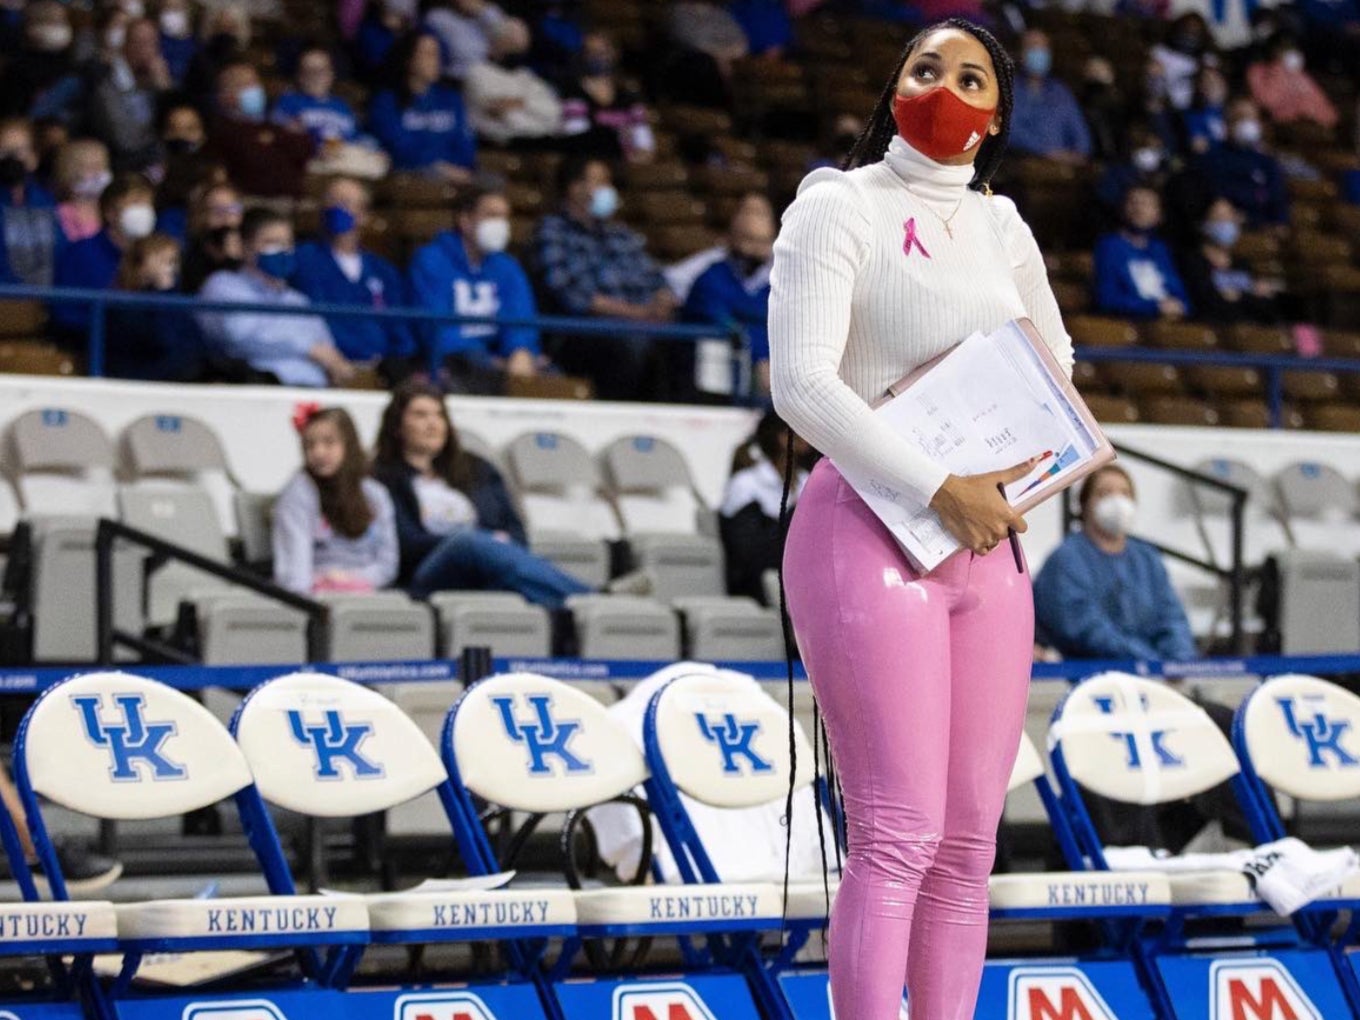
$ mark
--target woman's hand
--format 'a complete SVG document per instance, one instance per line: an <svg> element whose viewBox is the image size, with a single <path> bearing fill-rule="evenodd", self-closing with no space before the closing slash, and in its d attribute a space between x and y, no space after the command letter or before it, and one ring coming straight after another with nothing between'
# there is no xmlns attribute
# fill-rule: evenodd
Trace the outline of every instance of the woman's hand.
<svg viewBox="0 0 1360 1020"><path fill-rule="evenodd" d="M978 555L984 555L1006 538L1010 528L1021 534L1028 528L1023 517L1016 513L998 489L998 485L1006 485L1028 475L1043 458L1035 457L1009 469L970 476L949 475L929 503L939 516L944 527L966 547Z"/></svg>

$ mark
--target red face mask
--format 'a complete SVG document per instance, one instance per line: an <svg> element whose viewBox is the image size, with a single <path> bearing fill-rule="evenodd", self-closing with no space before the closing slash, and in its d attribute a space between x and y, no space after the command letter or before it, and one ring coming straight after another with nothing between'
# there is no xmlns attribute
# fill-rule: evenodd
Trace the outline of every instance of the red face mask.
<svg viewBox="0 0 1360 1020"><path fill-rule="evenodd" d="M966 103L947 87L939 86L914 97L895 95L892 110L899 134L916 150L935 160L951 158L973 150L983 141L995 109L979 109Z"/></svg>

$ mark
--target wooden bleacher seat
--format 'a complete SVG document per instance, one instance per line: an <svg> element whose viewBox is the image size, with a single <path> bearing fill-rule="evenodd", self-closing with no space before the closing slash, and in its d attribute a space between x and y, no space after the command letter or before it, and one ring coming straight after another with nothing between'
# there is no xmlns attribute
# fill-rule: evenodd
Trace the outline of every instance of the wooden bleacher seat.
<svg viewBox="0 0 1360 1020"><path fill-rule="evenodd" d="M1139 337L1138 329L1127 320L1091 315L1074 316L1065 323L1075 345L1105 347L1130 346L1138 343Z"/></svg>
<svg viewBox="0 0 1360 1020"><path fill-rule="evenodd" d="M1210 365L1196 365L1183 367L1182 375L1191 388L1199 393L1212 397L1256 396L1264 393L1262 375L1257 369L1244 366Z"/></svg>
<svg viewBox="0 0 1360 1020"><path fill-rule="evenodd" d="M41 302L33 300L0 300L0 337L30 337L43 335L47 325L47 313L45 305Z"/></svg>
<svg viewBox="0 0 1360 1020"><path fill-rule="evenodd" d="M1129 396L1138 399L1146 395L1179 395L1184 392L1179 372L1174 365L1145 362L1110 362L1101 365L1100 374L1107 384Z"/></svg>
<svg viewBox="0 0 1360 1020"><path fill-rule="evenodd" d="M44 341L35 339L22 340L17 339L0 341L0 373L51 376L69 376L77 374L77 366L75 357Z"/></svg>
<svg viewBox="0 0 1360 1020"><path fill-rule="evenodd" d="M1160 424L1174 425L1211 426L1219 424L1219 412L1208 402L1185 396L1160 395L1146 397L1138 402L1143 421Z"/></svg>
<svg viewBox="0 0 1360 1020"><path fill-rule="evenodd" d="M1296 353L1292 338L1288 332L1277 327L1240 323L1229 327L1224 331L1223 338L1226 345L1231 349L1242 353L1272 355L1286 355Z"/></svg>
<svg viewBox="0 0 1360 1020"><path fill-rule="evenodd" d="M1140 421L1140 413L1137 405L1127 398L1102 394L1091 394L1084 398L1089 408L1098 421L1111 424L1134 423Z"/></svg>
<svg viewBox="0 0 1360 1020"><path fill-rule="evenodd" d="M1145 326L1145 336L1152 346L1170 349L1213 351L1219 344L1218 338L1213 329L1202 324L1164 320L1150 323Z"/></svg>
<svg viewBox="0 0 1360 1020"><path fill-rule="evenodd" d="M1324 402L1338 399L1340 395L1340 383L1337 375L1326 372L1308 371L1310 372L1283 372L1282 386L1285 393L1289 398L1303 403Z"/></svg>
<svg viewBox="0 0 1360 1020"><path fill-rule="evenodd" d="M1307 408L1304 413L1304 418L1308 428L1326 431L1360 432L1360 407L1347 403L1335 403L1331 404L1318 404Z"/></svg>

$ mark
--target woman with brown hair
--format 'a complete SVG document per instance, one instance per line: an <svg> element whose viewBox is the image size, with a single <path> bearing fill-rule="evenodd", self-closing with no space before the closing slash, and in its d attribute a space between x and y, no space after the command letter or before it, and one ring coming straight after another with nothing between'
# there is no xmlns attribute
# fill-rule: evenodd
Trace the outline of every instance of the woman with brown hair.
<svg viewBox="0 0 1360 1020"><path fill-rule="evenodd" d="M188 309L143 305L111 307L107 314L106 337L106 373L109 377L155 381L189 382L203 380L208 367L204 341L196 320ZM119 264L116 286L118 290L149 295L175 293L181 262L178 243L167 234L154 233L131 244Z"/></svg>

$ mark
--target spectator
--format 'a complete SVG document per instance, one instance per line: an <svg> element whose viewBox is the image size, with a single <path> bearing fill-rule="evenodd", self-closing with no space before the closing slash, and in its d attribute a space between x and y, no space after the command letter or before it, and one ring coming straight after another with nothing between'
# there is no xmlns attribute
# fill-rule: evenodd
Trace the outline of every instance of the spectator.
<svg viewBox="0 0 1360 1020"><path fill-rule="evenodd" d="M416 0L370 0L355 36L354 50L355 60L360 79L370 84L380 83L395 44L415 27Z"/></svg>
<svg viewBox="0 0 1360 1020"><path fill-rule="evenodd" d="M1142 124L1131 127L1127 139L1129 151L1127 157L1109 162L1096 184L1096 196L1108 225L1117 225L1121 219L1125 197L1130 188L1137 186L1145 187L1161 193L1168 181L1171 156L1163 147L1157 133Z"/></svg>
<svg viewBox="0 0 1360 1020"><path fill-rule="evenodd" d="M527 27L516 19L511 18L498 6L485 0L435 0L425 17L425 26L437 39L446 58L443 71L446 76L461 82L475 65L502 56L522 54L528 50L530 41ZM517 22L519 30L507 33L503 31L508 22Z"/></svg>
<svg viewBox="0 0 1360 1020"><path fill-rule="evenodd" d="M526 67L505 64L507 60L516 60L528 45L528 29L521 20L508 18L495 29L490 59L472 65L463 81L469 117L477 135L499 145L505 145L520 140L556 137L562 130L562 105L555 91L542 79Z"/></svg>
<svg viewBox="0 0 1360 1020"><path fill-rule="evenodd" d="M55 286L94 289L106 289L113 286L124 253L134 241L147 237L155 228L155 191L142 176L127 174L115 178L100 194L99 205L102 226L99 233L64 248L57 261L54 277ZM91 314L88 305L54 304L50 311L52 323L67 341L83 343Z"/></svg>
<svg viewBox="0 0 1360 1020"><path fill-rule="evenodd" d="M749 53L749 43L741 26L729 12L710 0L683 0L671 4L667 19L667 31L677 53L666 70L665 87L667 94L701 106L722 107L730 104L729 85L733 63Z"/></svg>
<svg viewBox="0 0 1360 1020"><path fill-rule="evenodd" d="M1068 535L1046 561L1035 582L1034 603L1038 627L1045 640L1067 658L1123 658L1184 660L1194 658L1197 652L1182 605L1170 582L1157 550L1129 534L1136 515L1135 491L1129 475L1119 466L1106 466L1086 478L1079 492L1081 531Z"/></svg>
<svg viewBox="0 0 1360 1020"><path fill-rule="evenodd" d="M608 163L595 159L575 156L564 161L558 173L558 187L563 200L561 212L543 217L537 228L534 241L536 265L544 291L556 309L568 315L612 317L634 322L668 322L674 317L677 302L639 233L613 220L619 202ZM608 399L635 399L644 391L644 377L652 345L646 337L595 337L556 358L567 370L593 378L597 394Z"/></svg>
<svg viewBox="0 0 1360 1020"><path fill-rule="evenodd" d="M197 49L184 80L184 89L206 112L212 107L220 73L230 65L246 61L251 37L250 20L244 9L233 3L208 9L201 21L201 43Z"/></svg>
<svg viewBox="0 0 1360 1020"><path fill-rule="evenodd" d="M173 82L177 85L183 84L197 50L197 42L193 35L192 12L188 0L160 0L157 21L160 34L160 50Z"/></svg>
<svg viewBox="0 0 1360 1020"><path fill-rule="evenodd" d="M829 132L822 143L822 153L812 158L806 168L807 172L824 166L839 167L865 129L864 120L854 113L841 113L836 115Z"/></svg>
<svg viewBox="0 0 1360 1020"><path fill-rule="evenodd" d="M1285 230L1289 221L1289 198L1281 166L1265 147L1262 125L1256 105L1251 99L1235 99L1229 105L1227 115L1228 138L1224 143L1200 157L1196 169L1205 189L1212 194L1222 195L1246 215L1248 225L1253 229L1273 225Z"/></svg>
<svg viewBox="0 0 1360 1020"><path fill-rule="evenodd" d="M84 89L72 48L73 30L66 6L56 0L34 0L23 9L23 49L12 57L0 73L0 116L26 116L33 120L51 117L67 123L78 113Z"/></svg>
<svg viewBox="0 0 1360 1020"><path fill-rule="evenodd" d="M198 319L212 351L245 361L256 371L271 373L283 385L321 387L331 383L341 385L353 377L354 368L337 349L324 319L314 316L250 311L242 312L203 312ZM244 256L241 270L219 269L208 278L199 295L204 301L270 304L285 307L306 307L307 297L286 285L296 268L292 226L286 215L259 207L245 214L240 230Z"/></svg>
<svg viewBox="0 0 1360 1020"><path fill-rule="evenodd" d="M664 269L665 278L675 295L678 303L683 306L700 276L712 266L728 258L729 250L725 243L719 243L698 252ZM769 198L759 191L752 191L743 195L733 215L733 223L746 212L752 212L758 216L773 222L774 213Z"/></svg>
<svg viewBox="0 0 1360 1020"><path fill-rule="evenodd" d="M204 371L204 347L202 335L192 313L188 309L159 307L111 307L107 313L105 374L114 378L157 381L190 382L200 380ZM174 294L178 286L180 251L176 239L164 234L154 233L133 243L125 253L118 272L117 285L119 290L154 295Z"/></svg>
<svg viewBox="0 0 1360 1020"><path fill-rule="evenodd" d="M282 490L273 508L273 542L274 580L280 587L302 594L333 591L372 591L390 586L397 576L398 552L393 507L386 488L367 476L367 460L350 415L343 408L300 405L293 421L301 439L304 466Z"/></svg>
<svg viewBox="0 0 1360 1020"><path fill-rule="evenodd" d="M370 106L369 127L389 155L396 170L420 171L457 184L469 183L475 159L475 145L461 96L452 89L440 84L439 45L434 36L420 31L407 36L395 46L389 58L388 87L375 95Z"/></svg>
<svg viewBox="0 0 1360 1020"><path fill-rule="evenodd" d="M558 610L568 596L593 590L516 542L507 531L489 531L475 495L488 477L483 469L475 468L463 453L439 392L419 383L409 383L397 390L384 412L378 438L373 474L386 486L395 507L401 566L400 581L414 597L424 598L441 590L513 590L531 601ZM649 578L641 573L617 578L607 589L642 594L650 592Z"/></svg>
<svg viewBox="0 0 1360 1020"><path fill-rule="evenodd" d="M275 103L272 118L274 122L291 129L309 133L317 145L330 142L353 142L359 135L357 118L347 102L333 94L335 75L331 54L322 46L313 46L304 50L299 58L295 90L284 93Z"/></svg>
<svg viewBox="0 0 1360 1020"><path fill-rule="evenodd" d="M1102 161L1114 160L1122 152L1128 126L1127 101L1117 85L1113 66L1106 57L1094 56L1086 61L1083 73L1083 83L1080 105L1091 136L1093 158Z"/></svg>
<svg viewBox="0 0 1360 1020"><path fill-rule="evenodd" d="M1191 104L1182 114L1182 124L1187 146L1190 152L1196 155L1202 154L1221 144L1228 137L1224 111L1229 92L1227 80L1222 71L1215 67L1202 67L1196 78L1193 98Z"/></svg>
<svg viewBox="0 0 1360 1020"><path fill-rule="evenodd" d="M641 95L621 80L618 74L618 54L613 38L601 30L587 33L563 94L562 129L571 151L606 159L622 158L632 162L649 161L655 153L655 139L650 122L650 113Z"/></svg>
<svg viewBox="0 0 1360 1020"><path fill-rule="evenodd" d="M173 85L169 68L160 51L160 39L156 24L148 19L139 18L129 22L122 46L95 75L86 112L90 131L108 146L114 169L120 171L143 171L159 163L162 157L156 130L156 114L159 97Z"/></svg>
<svg viewBox="0 0 1360 1020"><path fill-rule="evenodd" d="M1201 226L1201 239L1199 245L1186 253L1181 265L1190 299L1199 319L1212 323L1252 322L1266 324L1280 322L1281 316L1277 300L1282 288L1280 282L1257 277L1246 263L1234 258L1233 249L1240 235L1242 216L1227 199L1219 198L1211 204Z"/></svg>
<svg viewBox="0 0 1360 1020"><path fill-rule="evenodd" d="M751 54L771 58L781 57L792 48L794 41L792 20L782 0L729 0L728 9L743 31Z"/></svg>
<svg viewBox="0 0 1360 1020"><path fill-rule="evenodd" d="M205 150L206 132L202 119L196 108L185 101L167 105L161 116L159 133L164 154L163 175L158 191L159 211L163 228L180 236L187 236L187 208L193 191L214 176L226 179L225 168L211 160Z"/></svg>
<svg viewBox="0 0 1360 1020"><path fill-rule="evenodd" d="M568 82L584 44L584 35L573 0L549 0L539 6L539 13L533 25L531 50L529 56L530 64L547 80L560 86Z"/></svg>
<svg viewBox="0 0 1360 1020"><path fill-rule="evenodd" d="M55 213L56 199L36 181L34 175L38 162L31 124L21 117L0 121L0 251L4 255L0 261L13 281L39 286L51 286L55 263L64 242Z"/></svg>
<svg viewBox="0 0 1360 1020"><path fill-rule="evenodd" d="M197 293L209 276L220 270L236 270L240 268L244 255L240 230L245 209L239 191L227 181L202 184L191 194L188 221L190 239L183 262L182 287L187 293Z"/></svg>
<svg viewBox="0 0 1360 1020"><path fill-rule="evenodd" d="M357 308L379 309L408 306L409 302L405 283L398 269L385 259L363 248L361 241L372 201L368 190L356 180L339 177L329 183L323 196L322 239L300 245L297 254L297 270L290 282L314 303L353 306ZM409 371L407 363L417 352L410 324L402 320L334 317L327 320L338 349L350 361L377 364L386 378L399 379Z"/></svg>
<svg viewBox="0 0 1360 1020"><path fill-rule="evenodd" d="M66 241L74 243L93 236L101 230L100 195L112 180L108 150L103 143L93 139L77 139L65 144L58 154L55 167L55 184L59 201L57 208L57 218Z"/></svg>
<svg viewBox="0 0 1360 1020"><path fill-rule="evenodd" d="M96 10L93 31L88 30L77 33L75 41L75 56L81 65L92 65L97 68L110 62L121 53L126 37L127 28L133 19L129 9L117 4L104 4Z"/></svg>
<svg viewBox="0 0 1360 1020"><path fill-rule="evenodd" d="M730 595L748 596L764 604L768 602L762 581L766 572L779 569L782 559L783 545L780 532L780 510L784 492L784 468L789 455L788 438L791 434L785 423L772 411L767 411L760 420L752 437L737 452L719 511L719 532L724 547L727 589ZM794 455L797 461L794 483L789 494L787 509L791 514L807 477L803 462L810 450L802 439L794 435Z"/></svg>
<svg viewBox="0 0 1360 1020"><path fill-rule="evenodd" d="M1272 43L1270 60L1253 63L1247 70L1247 81L1253 98L1275 123L1312 122L1332 130L1338 123L1338 112L1306 68L1304 55L1297 41L1291 37L1281 35Z"/></svg>
<svg viewBox="0 0 1360 1020"><path fill-rule="evenodd" d="M1133 111L1133 118L1145 124L1155 133L1167 153L1178 153L1180 146L1179 126L1176 113L1170 101L1168 79L1164 66L1154 57L1150 57L1146 63L1142 86Z"/></svg>
<svg viewBox="0 0 1360 1020"><path fill-rule="evenodd" d="M1127 192L1124 204L1124 224L1120 231L1103 236L1097 242L1094 253L1095 304L1102 313L1146 319L1158 318L1179 319L1189 314L1188 296L1167 247L1155 234L1161 220L1161 201L1156 191L1136 185Z"/></svg>
<svg viewBox="0 0 1360 1020"><path fill-rule="evenodd" d="M767 320L770 285L769 279L776 226L769 210L750 205L735 215L731 223L725 257L711 266L699 276L690 292L684 309L685 317L693 321L711 323L727 328L738 327L748 336L753 390L764 397L769 395L769 347ZM728 350L723 342L716 363L729 367ZM729 380L726 386L717 385L716 391L731 393L735 389ZM695 380L701 390L714 391L714 387Z"/></svg>
<svg viewBox="0 0 1360 1020"><path fill-rule="evenodd" d="M1184 110L1190 105L1196 76L1205 60L1205 56L1210 46L1209 29L1204 17L1199 13L1192 11L1181 15L1168 25L1166 42L1154 45L1149 52L1150 58L1158 64L1164 76L1166 98L1174 110Z"/></svg>
<svg viewBox="0 0 1360 1020"><path fill-rule="evenodd" d="M1077 102L1065 84L1051 77L1052 53L1047 34L1039 30L1029 30L1023 35L1019 75L1016 80L1011 129L1011 147L1021 153L1041 156L1047 159L1074 164L1085 163L1091 152L1090 134Z"/></svg>
<svg viewBox="0 0 1360 1020"><path fill-rule="evenodd" d="M530 283L517 259L506 251L511 232L511 207L502 190L473 187L461 192L456 203L457 230L442 232L416 252L410 264L412 295L417 305L432 312L507 319L531 319L538 314ZM531 376L538 372L540 361L539 335L535 327L481 323L453 323L434 326L431 343L460 392L501 393L504 375Z"/></svg>
<svg viewBox="0 0 1360 1020"><path fill-rule="evenodd" d="M226 65L218 75L215 116L211 127L209 145L210 153L224 164L232 181L251 195L297 197L301 195L307 166L315 147L312 138L304 131L269 123L265 120L267 98L257 72L251 64L239 61Z"/></svg>

